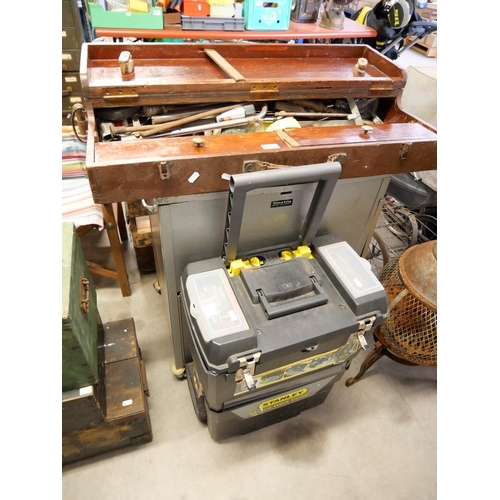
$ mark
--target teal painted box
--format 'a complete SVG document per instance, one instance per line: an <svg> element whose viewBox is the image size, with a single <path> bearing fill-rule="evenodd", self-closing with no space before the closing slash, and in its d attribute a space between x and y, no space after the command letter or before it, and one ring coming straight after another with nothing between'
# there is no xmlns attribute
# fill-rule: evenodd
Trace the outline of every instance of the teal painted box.
<svg viewBox="0 0 500 500"><path fill-rule="evenodd" d="M97 296L76 229L74 222L62 222L62 392L65 392L93 385L98 382L99 373L98 350L98 327L99 317L97 307Z"/></svg>
<svg viewBox="0 0 500 500"><path fill-rule="evenodd" d="M291 12L291 0L274 0L270 1L256 0L244 0L244 7L245 29L250 30L275 31L285 31L289 29Z"/></svg>
<svg viewBox="0 0 500 500"><path fill-rule="evenodd" d="M109 10L105 10L100 4L99 0L86 0L87 9L90 19L93 28L119 28L142 29L164 29L163 16L163 11L161 7L152 7L148 13L124 12L117 12Z"/></svg>

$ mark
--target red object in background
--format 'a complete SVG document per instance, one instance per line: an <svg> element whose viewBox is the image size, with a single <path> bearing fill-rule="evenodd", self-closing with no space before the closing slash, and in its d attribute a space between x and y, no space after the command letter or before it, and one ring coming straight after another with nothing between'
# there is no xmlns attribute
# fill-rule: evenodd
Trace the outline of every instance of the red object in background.
<svg viewBox="0 0 500 500"><path fill-rule="evenodd" d="M182 13L187 16L198 17L202 17L209 16L210 12L210 7L208 3L204 0L183 0L182 5Z"/></svg>

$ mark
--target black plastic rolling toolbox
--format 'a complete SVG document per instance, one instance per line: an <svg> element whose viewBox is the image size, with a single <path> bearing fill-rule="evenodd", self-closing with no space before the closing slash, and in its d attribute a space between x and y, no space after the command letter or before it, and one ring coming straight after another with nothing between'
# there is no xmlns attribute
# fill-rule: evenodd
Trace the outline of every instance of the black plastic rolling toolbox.
<svg viewBox="0 0 500 500"><path fill-rule="evenodd" d="M193 361L186 365L188 383L195 411L199 419L206 422L212 439L219 440L246 433L289 418L324 402L335 382L340 379L352 359L366 344L364 334L387 318L388 304L385 290L370 269L368 262L357 255L350 245L335 234L315 235L342 169L337 161L327 163L232 175L229 180L228 204L221 256L188 264L183 273L180 286L183 311L183 328L187 328ZM294 184L318 183L297 240L254 250L238 251L246 194L253 190L286 185L285 194ZM271 210L286 203L286 195L270 205Z"/></svg>

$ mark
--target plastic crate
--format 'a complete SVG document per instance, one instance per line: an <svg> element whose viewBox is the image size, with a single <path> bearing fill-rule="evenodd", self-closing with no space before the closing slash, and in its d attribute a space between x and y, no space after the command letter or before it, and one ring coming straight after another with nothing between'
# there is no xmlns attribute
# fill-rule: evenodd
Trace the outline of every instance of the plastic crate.
<svg viewBox="0 0 500 500"><path fill-rule="evenodd" d="M274 0L270 1L258 0L244 0L244 9L245 29L250 30L275 31L284 31L289 29L291 12L291 0Z"/></svg>
<svg viewBox="0 0 500 500"><path fill-rule="evenodd" d="M183 0L182 5L182 14L189 16L208 16L210 12L210 7L208 3L204 0Z"/></svg>
<svg viewBox="0 0 500 500"><path fill-rule="evenodd" d="M244 31L245 28L244 23L244 18L227 18L205 17L207 18L199 17L192 17L181 15L181 26L183 30L195 30L218 31Z"/></svg>
<svg viewBox="0 0 500 500"><path fill-rule="evenodd" d="M149 13L122 12L108 11L104 10L102 6L92 0L86 0L87 5L87 9L90 19L93 28L120 28L143 29L163 29L163 11L161 7L152 7Z"/></svg>

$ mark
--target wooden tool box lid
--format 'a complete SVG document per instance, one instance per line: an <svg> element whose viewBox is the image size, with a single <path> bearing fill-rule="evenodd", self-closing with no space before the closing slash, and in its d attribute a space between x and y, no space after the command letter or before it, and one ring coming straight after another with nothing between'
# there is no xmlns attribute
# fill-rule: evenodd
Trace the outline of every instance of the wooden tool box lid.
<svg viewBox="0 0 500 500"><path fill-rule="evenodd" d="M406 82L406 72L401 68L375 50L365 45L344 45L238 44L234 43L214 44L187 43L183 44L144 43L138 44L92 44L83 44L82 51L81 78L84 97L95 108L104 107L202 102L238 102L247 100L258 101L277 99L355 97L385 97L396 96L403 89ZM359 58L365 58L368 63L364 76L354 76L353 72ZM123 70L126 74L122 75L119 56L127 52L134 63Z"/></svg>

